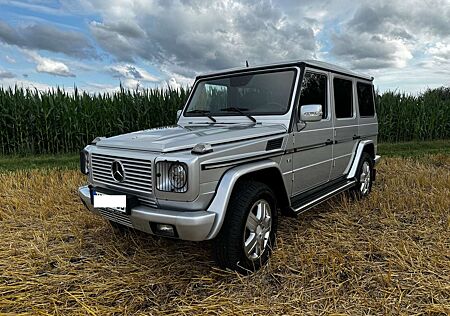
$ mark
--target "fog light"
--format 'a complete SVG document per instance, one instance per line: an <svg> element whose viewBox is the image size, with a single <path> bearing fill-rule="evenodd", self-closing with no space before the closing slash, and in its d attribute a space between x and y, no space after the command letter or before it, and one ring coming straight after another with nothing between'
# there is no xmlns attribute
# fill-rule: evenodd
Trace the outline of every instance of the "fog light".
<svg viewBox="0 0 450 316"><path fill-rule="evenodd" d="M176 230L174 226L169 224L155 223L150 223L152 229L155 234L163 236L172 237L177 237L177 235Z"/></svg>

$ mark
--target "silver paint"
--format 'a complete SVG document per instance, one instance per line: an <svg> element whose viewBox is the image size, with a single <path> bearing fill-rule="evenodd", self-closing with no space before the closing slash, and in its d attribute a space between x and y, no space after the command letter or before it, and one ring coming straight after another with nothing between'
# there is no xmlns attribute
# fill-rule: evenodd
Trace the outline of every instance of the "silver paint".
<svg viewBox="0 0 450 316"><path fill-rule="evenodd" d="M284 193L288 199L296 195L345 175L349 181L340 189L346 189L353 185L357 167L365 146L373 145L375 149L374 165L379 161L380 156L376 155L378 127L377 116L360 118L356 90L356 82L371 83L371 77L358 74L329 64L307 61L307 65L322 67L323 70L305 67L305 71L311 71L324 74L328 77L327 117L318 121L299 124L298 116L299 110L295 101L300 85L300 67L277 65L277 69L296 68L297 72L289 111L284 115L255 116L257 123L248 122L247 117L233 116L217 116L217 124L213 124L205 117L184 117L181 112L177 126L147 130L106 138L97 139L96 145L89 145L85 149L89 154L89 161L92 166L91 154L95 153L112 156L117 160L131 158L149 160L154 167L156 162L165 160L184 162L188 168L188 189L187 193L163 192L153 188L144 197L155 202L154 207L140 206L133 208L129 219L134 228L152 233L148 221L157 221L175 225L181 239L196 240L212 239L217 235L222 226L231 194L236 183L243 175L274 167L284 184ZM333 88L332 80L334 76L345 78L353 81L353 117L349 119L335 119ZM134 196L134 191L118 186L94 181L91 171L88 176L88 183L96 187L114 190ZM195 155L190 152L198 142L212 145L213 151L202 155ZM267 151L266 147L269 140L283 138L281 148ZM86 187L81 187L79 194L90 210L96 212L89 204L90 200L86 198ZM300 211L312 207L313 204L300 206ZM156 173L152 172L152 184L156 183ZM219 72L210 76L218 76L224 74ZM253 71L250 67L241 71ZM329 195L323 195L317 202ZM357 135L361 139L352 139ZM351 77L357 74L360 78Z"/></svg>

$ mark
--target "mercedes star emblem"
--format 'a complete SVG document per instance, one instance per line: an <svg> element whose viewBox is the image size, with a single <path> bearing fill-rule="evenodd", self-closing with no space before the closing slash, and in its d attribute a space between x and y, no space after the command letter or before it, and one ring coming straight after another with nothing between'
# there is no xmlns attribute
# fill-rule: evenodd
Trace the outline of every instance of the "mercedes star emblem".
<svg viewBox="0 0 450 316"><path fill-rule="evenodd" d="M124 181L125 177L125 173L124 168L122 164L119 160L116 160L112 162L111 167L111 172L112 176L116 182L120 182Z"/></svg>

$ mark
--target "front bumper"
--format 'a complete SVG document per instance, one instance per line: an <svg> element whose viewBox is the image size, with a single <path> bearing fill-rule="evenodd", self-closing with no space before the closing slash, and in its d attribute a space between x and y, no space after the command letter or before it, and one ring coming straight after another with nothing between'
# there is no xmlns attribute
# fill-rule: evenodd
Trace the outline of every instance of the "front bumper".
<svg viewBox="0 0 450 316"><path fill-rule="evenodd" d="M123 214L101 209L95 208L91 202L90 190L88 186L83 186L78 189L79 195L83 203L90 211L103 216L112 221L149 233L154 234L150 226L150 222L154 223L169 224L175 227L179 238L184 240L199 241L206 239L214 223L216 214L211 212L203 211L199 211L187 212L158 209L140 205L132 208L130 215Z"/></svg>

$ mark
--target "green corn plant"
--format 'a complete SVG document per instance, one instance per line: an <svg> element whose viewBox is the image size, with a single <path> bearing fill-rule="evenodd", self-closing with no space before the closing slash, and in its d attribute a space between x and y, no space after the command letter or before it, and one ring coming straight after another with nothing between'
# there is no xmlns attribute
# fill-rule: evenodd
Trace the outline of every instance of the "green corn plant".
<svg viewBox="0 0 450 316"><path fill-rule="evenodd" d="M176 118L176 111L184 105L190 92L189 86L179 89L160 89L129 90L122 87L117 91L104 93L90 94L75 88L72 94L58 87L47 91L39 91L35 89L27 89L16 87L0 87L0 151L2 155L15 154L65 153L78 151L97 136L110 136L133 131L175 124ZM450 139L450 88L443 87L435 89L428 89L417 95L408 94L397 91L387 91L381 94L377 92L375 97L379 126L379 140L383 142L395 142L415 140Z"/></svg>

